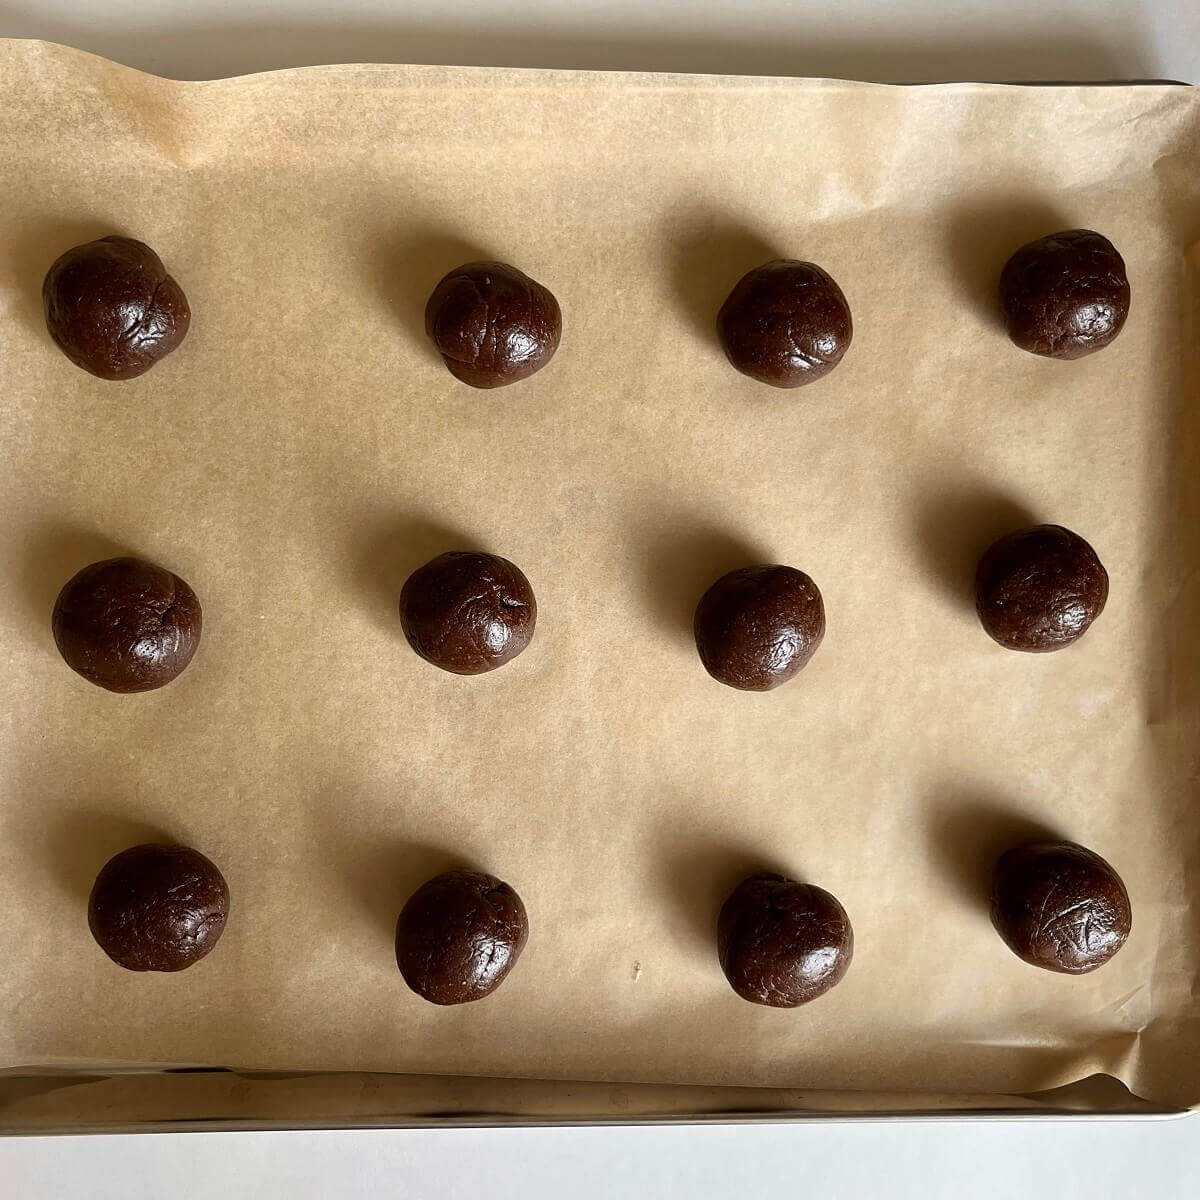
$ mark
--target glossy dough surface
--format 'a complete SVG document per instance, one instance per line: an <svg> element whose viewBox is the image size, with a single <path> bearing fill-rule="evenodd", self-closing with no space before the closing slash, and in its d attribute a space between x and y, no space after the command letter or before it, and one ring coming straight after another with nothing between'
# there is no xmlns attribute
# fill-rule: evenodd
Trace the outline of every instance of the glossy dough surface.
<svg viewBox="0 0 1200 1200"><path fill-rule="evenodd" d="M1078 640L1102 612L1107 601L1109 585L1108 574L1090 545L1078 535L1058 525L1041 525L1007 534L989 547L978 564L975 584L977 613L988 635L1008 649L1037 653L1058 650Z"/></svg>
<svg viewBox="0 0 1200 1200"><path fill-rule="evenodd" d="M734 570L716 581L701 598L694 616L695 641L702 663L714 679L740 690L768 691L791 679L804 667L818 648L826 630L822 597L814 582L803 572L783 565L757 565Z"/></svg>
<svg viewBox="0 0 1200 1200"><path fill-rule="evenodd" d="M154 690L174 680L189 664L199 643L202 626L201 606L194 592L181 578L154 564L128 556L94 563L82 569L61 590L52 613L52 626L56 644L68 666L89 681L112 692L133 693Z"/></svg>
<svg viewBox="0 0 1200 1200"><path fill-rule="evenodd" d="M180 846L145 844L126 849L110 860L101 870L91 892L88 910L89 927L97 943L114 962L132 971L176 972L192 965L211 952L224 930L229 910L229 892L222 874L209 859L196 850Z"/></svg>
<svg viewBox="0 0 1200 1200"><path fill-rule="evenodd" d="M129 380L142 374L181 344L190 325L190 310L184 293L152 249L139 241L112 235L68 250L50 268L43 283L43 306L48 329L54 341L73 363L104 380Z"/></svg>
<svg viewBox="0 0 1200 1200"><path fill-rule="evenodd" d="M1076 359L1105 347L1116 338L1125 322L1130 308L1130 290L1123 258L1108 239L1091 230L1074 229L1043 237L1016 250L1003 269L1000 281L1000 298L1010 339L1020 348L1039 355L1061 359Z"/></svg>
<svg viewBox="0 0 1200 1200"><path fill-rule="evenodd" d="M446 275L437 285L427 303L425 318L427 334L433 341L448 369L459 379L477 388L494 388L523 380L545 366L554 355L561 337L561 311L553 293L514 267L498 262L469 262Z"/></svg>
<svg viewBox="0 0 1200 1200"><path fill-rule="evenodd" d="M428 662L455 674L473 675L493 670L512 660L528 646L536 625L536 601L528 580L514 564L498 556L477 552L455 551L441 555L416 570L405 583L399 599L402 628L412 648Z"/></svg>
<svg viewBox="0 0 1200 1200"><path fill-rule="evenodd" d="M520 955L528 937L528 922L525 907L514 889L494 876L467 870L451 870L429 880L412 895L402 909L397 923L395 943L397 964L407 985L421 997L437 1005L454 1005L481 999L500 986Z"/></svg>
<svg viewBox="0 0 1200 1200"><path fill-rule="evenodd" d="M747 273L735 286L718 313L717 326L720 342L730 363L741 372L761 382L783 388L796 388L825 376L838 364L851 343L853 328L850 310L844 294L829 274L813 263L794 260L775 260Z"/></svg>
<svg viewBox="0 0 1200 1200"><path fill-rule="evenodd" d="M768 1006L789 1008L808 1003L834 987L844 976L853 958L853 932L846 912L831 894L813 885L800 883L775 874L765 873L749 877L737 886L722 907L718 920L718 953L721 967L734 991L745 1000Z"/></svg>
<svg viewBox="0 0 1200 1200"><path fill-rule="evenodd" d="M1045 841L1020 846L1003 853L995 867L991 911L994 926L1008 946L1024 961L1051 971L1072 974L1088 973L1108 961L1124 944L1131 930L1132 916L1128 892L1115 870L1099 855L1073 842Z"/></svg>

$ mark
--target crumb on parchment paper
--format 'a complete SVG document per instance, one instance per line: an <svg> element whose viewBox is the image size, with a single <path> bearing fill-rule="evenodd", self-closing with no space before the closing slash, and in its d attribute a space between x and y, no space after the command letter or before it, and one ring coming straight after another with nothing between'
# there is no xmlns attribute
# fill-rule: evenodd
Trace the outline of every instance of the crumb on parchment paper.
<svg viewBox="0 0 1200 1200"><path fill-rule="evenodd" d="M637 982L640 978L642 974L642 965L638 960L633 965L633 981Z"/></svg>

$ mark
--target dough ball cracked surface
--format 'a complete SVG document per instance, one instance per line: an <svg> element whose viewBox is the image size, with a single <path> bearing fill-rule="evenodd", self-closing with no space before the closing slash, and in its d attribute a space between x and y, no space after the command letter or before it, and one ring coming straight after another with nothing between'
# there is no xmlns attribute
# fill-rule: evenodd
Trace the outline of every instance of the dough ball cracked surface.
<svg viewBox="0 0 1200 1200"><path fill-rule="evenodd" d="M457 1005L486 997L499 987L519 958L528 938L528 922L525 907L513 888L492 875L466 870L452 870L431 878L410 897L400 913L396 928L395 945L397 963L407 985L421 997L437 1005Z"/></svg>
<svg viewBox="0 0 1200 1200"><path fill-rule="evenodd" d="M695 610L694 633L698 652L705 669L717 680L739 690L768 691L798 675L819 647L826 629L822 597L814 582L805 573L787 566L767 564L736 569L716 581L704 594Z"/></svg>
<svg viewBox="0 0 1200 1200"><path fill-rule="evenodd" d="M727 358L737 370L761 382L780 388L794 388L822 378L840 362L852 340L853 326L849 306L839 286L827 272L813 263L791 260L775 260L747 273L736 285L720 310L717 320L718 336Z"/></svg>
<svg viewBox="0 0 1200 1200"><path fill-rule="evenodd" d="M554 355L561 337L561 311L553 293L514 267L500 262L471 262L449 273L437 284L426 305L425 328L448 368L459 380L478 388L496 388L527 378L545 366Z"/></svg>
<svg viewBox="0 0 1200 1200"><path fill-rule="evenodd" d="M104 380L128 380L141 375L178 347L188 332L191 316L187 299L156 253L144 243L126 237L110 236L72 248L59 257L50 268L43 283L43 305L48 331L57 345L74 364Z"/></svg>
<svg viewBox="0 0 1200 1200"><path fill-rule="evenodd" d="M986 631L999 644L1013 650L1041 653L1062 649L1080 639L1106 607L1109 585L1108 575L1092 547L1078 535L1058 525L1041 525L1011 533L995 542L983 555L977 567L975 585L977 613Z"/></svg>
<svg viewBox="0 0 1200 1200"><path fill-rule="evenodd" d="M1007 945L1026 962L1051 971L1072 974L1088 973L1110 960L1123 946L1133 926L1129 895L1119 875L1101 856L1072 842L1044 841L1018 846L1004 853L995 866L991 910L993 925Z"/></svg>
<svg viewBox="0 0 1200 1200"><path fill-rule="evenodd" d="M202 626L201 606L194 592L181 578L154 564L136 558L124 557L96 562L82 569L61 590L52 613L52 628L56 644L67 665L90 682L115 693L138 693L160 688L175 679L190 663L199 643Z"/></svg>
<svg viewBox="0 0 1200 1200"><path fill-rule="evenodd" d="M454 674L473 675L493 670L511 661L531 643L536 623L537 608L532 588L522 571L503 557L479 552L458 551L445 553L416 570L404 584L399 603L403 631L415 652L430 663Z"/></svg>
<svg viewBox="0 0 1200 1200"><path fill-rule="evenodd" d="M1130 309L1130 290L1123 258L1108 239L1091 230L1075 229L1053 234L1022 246L1009 259L1002 272L999 285L1000 297L1009 336L1018 347L1035 354L1058 359L1073 359L1088 355L1110 344L1121 331Z"/></svg>
<svg viewBox="0 0 1200 1200"><path fill-rule="evenodd" d="M89 926L97 943L112 960L131 971L177 972L191 966L211 952L224 930L229 910L229 890L218 868L200 852L184 846L146 844L132 847L113 857L101 870L91 892L88 911Z"/></svg>
<svg viewBox="0 0 1200 1200"><path fill-rule="evenodd" d="M800 883L777 874L765 873L751 876L737 886L722 907L718 921L718 952L720 964L733 990L744 999L765 1006L789 1008L808 1003L833 988L844 976L853 958L853 932L846 912L833 895L814 885Z"/></svg>

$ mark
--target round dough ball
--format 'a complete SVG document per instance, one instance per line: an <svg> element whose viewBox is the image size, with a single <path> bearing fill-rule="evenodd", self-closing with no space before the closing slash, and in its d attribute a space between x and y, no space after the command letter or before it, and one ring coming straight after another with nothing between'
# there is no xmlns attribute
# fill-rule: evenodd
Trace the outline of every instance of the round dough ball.
<svg viewBox="0 0 1200 1200"><path fill-rule="evenodd" d="M413 649L425 660L453 674L472 675L494 670L516 657L528 646L534 633L537 608L532 588L521 570L504 558L486 553L460 551L445 553L416 570L403 585L399 605L403 631Z"/></svg>
<svg viewBox="0 0 1200 1200"><path fill-rule="evenodd" d="M96 562L82 569L61 589L52 614L52 626L56 644L67 665L90 682L116 693L135 693L157 689L171 682L188 666L198 646L202 625L201 607L195 594L183 579L156 565L136 558L124 557Z"/></svg>
<svg viewBox="0 0 1200 1200"><path fill-rule="evenodd" d="M176 972L188 968L211 952L224 930L229 910L229 890L219 870L206 856L191 848L171 845L141 844L117 854L101 870L90 894L88 914L89 926L97 943L114 962L132 971Z"/></svg>
<svg viewBox="0 0 1200 1200"><path fill-rule="evenodd" d="M471 262L449 273L438 283L427 303L425 318L426 330L453 376L476 388L494 388L523 380L545 366L554 355L561 337L561 311L552 292L511 265L497 262Z"/></svg>
<svg viewBox="0 0 1200 1200"><path fill-rule="evenodd" d="M822 597L815 583L801 571L782 565L759 565L737 569L720 578L703 594L694 616L694 634L701 661L712 677L736 689L767 692L795 676L810 661L825 633L825 618Z"/></svg>
<svg viewBox="0 0 1200 1200"><path fill-rule="evenodd" d="M795 388L825 376L840 362L852 340L852 318L845 296L830 275L814 263L792 260L775 260L751 271L738 282L718 313L717 327L721 345L731 364L741 372L761 382L781 388Z"/></svg>
<svg viewBox="0 0 1200 1200"><path fill-rule="evenodd" d="M140 241L112 235L68 250L51 265L43 285L43 307L50 336L74 364L105 380L125 380L140 376L181 344L190 326L190 311L185 295L154 251Z"/></svg>
<svg viewBox="0 0 1200 1200"><path fill-rule="evenodd" d="M1005 266L1000 277L1000 296L1009 336L1017 346L1034 354L1060 359L1077 359L1104 347L1114 340L1126 321L1130 304L1130 290L1123 259L1108 239L1091 230L1075 229L1043 237L1016 250Z"/></svg>
<svg viewBox="0 0 1200 1200"><path fill-rule="evenodd" d="M1006 850L995 866L991 907L992 922L1005 943L1024 961L1050 971L1072 974L1087 973L1104 964L1118 952L1130 935L1132 916L1128 892L1115 870L1100 856L1078 844L1060 841L1041 841Z"/></svg>
<svg viewBox="0 0 1200 1200"><path fill-rule="evenodd" d="M776 874L763 873L747 878L736 887L723 906L718 919L718 953L721 967L734 991L745 1000L771 1007L792 1008L812 1001L835 986L844 976L853 958L853 933L849 918L837 899L819 887L803 884Z"/></svg>
<svg viewBox="0 0 1200 1200"><path fill-rule="evenodd" d="M514 889L494 876L467 870L452 870L431 878L412 895L402 909L397 923L395 944L397 964L407 985L420 996L437 1005L455 1005L481 999L498 988L520 956L528 937L528 922L525 907Z"/></svg>
<svg viewBox="0 0 1200 1200"><path fill-rule="evenodd" d="M1058 525L1041 525L1007 534L992 545L983 555L976 570L976 610L985 629L995 641L1009 649L1028 652L1048 652L1063 648L1080 639L1105 607L1109 586L1108 575L1091 546L1082 537Z"/></svg>

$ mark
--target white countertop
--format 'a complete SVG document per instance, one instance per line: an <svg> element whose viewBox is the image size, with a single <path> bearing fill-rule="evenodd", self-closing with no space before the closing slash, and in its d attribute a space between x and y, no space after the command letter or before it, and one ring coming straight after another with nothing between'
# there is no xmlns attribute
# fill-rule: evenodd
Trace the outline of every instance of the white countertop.
<svg viewBox="0 0 1200 1200"><path fill-rule="evenodd" d="M384 1195L427 1200L746 1200L767 1196L824 1200L1134 1200L1190 1200L1200 1194L1200 1116L1155 1121L932 1121L813 1122L799 1125L515 1130L382 1131L260 1134L190 1134L11 1140L0 1143L0 1175L4 1194L17 1200L84 1197L88 1200L241 1200L303 1200Z"/></svg>
<svg viewBox="0 0 1200 1200"><path fill-rule="evenodd" d="M8 1139L0 1142L2 1194L23 1200L71 1196L140 1200L254 1196L260 1199L384 1195L482 1200L625 1197L737 1199L766 1194L864 1200L1058 1197L1169 1200L1200 1195L1200 1115L1172 1120L887 1121L617 1129L389 1131ZM845 76L886 81L1168 78L1200 83L1200 3L1192 0L914 0L580 0L167 0L0 0L0 34L62 41L160 74L198 78L322 62L384 61Z"/></svg>
<svg viewBox="0 0 1200 1200"><path fill-rule="evenodd" d="M369 61L663 70L827 76L903 82L937 80L1086 80L1164 77L1200 83L1200 6L1193 0L843 0L569 0L192 0L0 0L0 35L35 36L79 46L143 69L177 77L209 77L311 63Z"/></svg>

